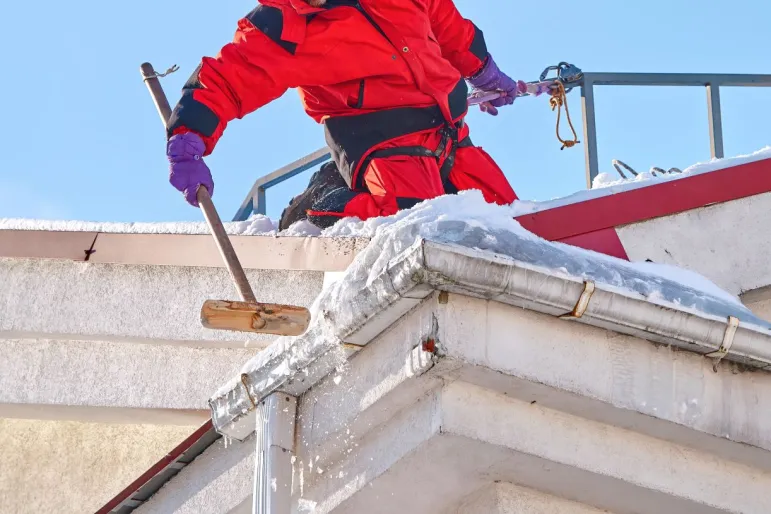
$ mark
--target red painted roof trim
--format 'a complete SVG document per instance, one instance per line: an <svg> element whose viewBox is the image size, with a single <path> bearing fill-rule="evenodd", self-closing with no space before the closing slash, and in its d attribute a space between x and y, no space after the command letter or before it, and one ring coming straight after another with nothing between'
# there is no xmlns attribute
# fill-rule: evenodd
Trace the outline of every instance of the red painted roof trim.
<svg viewBox="0 0 771 514"><path fill-rule="evenodd" d="M629 261L629 258L615 228L608 228L597 231L578 235L559 240L558 242L608 255L624 260Z"/></svg>
<svg viewBox="0 0 771 514"><path fill-rule="evenodd" d="M521 216L516 218L524 228L550 241L563 240L575 236L687 211L712 204L726 202L771 191L771 159L766 159L660 183Z"/></svg>
<svg viewBox="0 0 771 514"><path fill-rule="evenodd" d="M107 514L124 502L132 497L137 491L170 465L177 461L184 453L207 434L214 429L211 419L210 419L139 477L95 513L96 514Z"/></svg>

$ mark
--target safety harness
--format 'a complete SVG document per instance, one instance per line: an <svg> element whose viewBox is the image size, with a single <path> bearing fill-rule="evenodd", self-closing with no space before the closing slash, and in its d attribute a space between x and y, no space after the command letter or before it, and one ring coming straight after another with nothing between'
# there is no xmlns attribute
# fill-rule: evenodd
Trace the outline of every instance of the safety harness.
<svg viewBox="0 0 771 514"><path fill-rule="evenodd" d="M459 192L448 178L455 164L455 157L457 148L473 147L473 143L468 135L459 141L459 131L463 128L464 119L454 125L449 123L439 128L439 134L443 137L435 150L419 145L395 147L375 150L364 160L361 169L366 170L372 159L385 158L396 156L423 157L432 157L436 159L444 188L447 195Z"/></svg>
<svg viewBox="0 0 771 514"><path fill-rule="evenodd" d="M366 170L372 159L396 156L425 157L435 157L440 167L440 174L446 195L459 192L449 179L450 174L455 164L455 155L457 148L472 147L473 144L469 136L459 141L459 132L463 127L465 122L462 118L457 124L446 123L438 130L443 137L436 151L422 146L403 146L376 150L370 153L363 161L361 169ZM572 147L579 143L578 139L567 109L567 94L583 80L583 72L576 66L563 61L558 64L545 68L541 74L538 82L552 82L555 86L551 92L550 104L553 110L557 110L558 114L556 131L558 140L563 144L562 149ZM560 135L560 111L564 106L568 122L573 133L573 140L563 140ZM481 99L473 95L469 97L469 105L477 103L474 99ZM557 72L554 77L547 77L551 71ZM447 157L441 161L446 151ZM359 184L362 189L364 184Z"/></svg>

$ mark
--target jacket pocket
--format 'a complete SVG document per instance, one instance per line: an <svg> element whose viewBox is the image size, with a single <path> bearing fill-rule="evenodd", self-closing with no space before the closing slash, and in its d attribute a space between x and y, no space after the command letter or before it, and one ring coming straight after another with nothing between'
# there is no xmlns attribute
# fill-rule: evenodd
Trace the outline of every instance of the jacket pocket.
<svg viewBox="0 0 771 514"><path fill-rule="evenodd" d="M364 101L366 81L362 79L359 84L358 90L357 94L350 97L348 103L349 107L357 109L362 109Z"/></svg>

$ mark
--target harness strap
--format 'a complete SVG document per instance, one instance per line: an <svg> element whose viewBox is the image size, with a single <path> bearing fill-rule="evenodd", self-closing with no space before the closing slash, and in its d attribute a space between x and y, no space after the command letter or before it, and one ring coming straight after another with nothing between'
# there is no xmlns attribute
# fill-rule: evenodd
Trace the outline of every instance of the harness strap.
<svg viewBox="0 0 771 514"><path fill-rule="evenodd" d="M440 160L449 145L450 150L439 171L446 194L457 193L457 188L449 181L449 176L454 166L456 149L459 148L472 147L473 144L469 136L458 142L458 127L445 126L439 131L443 137L439 145L436 150L432 150L426 147L418 145L389 148L374 151L370 154L362 165L362 169L366 169L369 165L372 159L399 156L422 157L433 157Z"/></svg>
<svg viewBox="0 0 771 514"><path fill-rule="evenodd" d="M423 146L405 146L401 147L398 147L382 149L372 152L367 160L362 167L369 165L369 160L376 158L384 158L396 156L432 157L437 157L437 153Z"/></svg>

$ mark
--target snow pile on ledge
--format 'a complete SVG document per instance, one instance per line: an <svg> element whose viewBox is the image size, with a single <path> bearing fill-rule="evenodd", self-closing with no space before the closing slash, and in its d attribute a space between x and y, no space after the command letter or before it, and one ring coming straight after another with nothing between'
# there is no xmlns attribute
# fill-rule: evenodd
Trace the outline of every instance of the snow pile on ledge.
<svg viewBox="0 0 771 514"><path fill-rule="evenodd" d="M44 220L8 218L10 219L0 219L0 230L27 230L83 232L120 233L147 234L182 234L186 235L201 234L211 234L208 226L204 221L196 222L156 222L134 223L106 222L73 221L65 220ZM222 222L229 235L270 235L276 233L277 223L263 215L254 215L249 220L242 222Z"/></svg>
<svg viewBox="0 0 771 514"><path fill-rule="evenodd" d="M763 160L771 159L771 145L751 154L721 159L713 159L709 161L695 164L685 169L680 173L662 175L649 172L643 172L634 177L623 179L615 173L601 173L593 180L592 189L582 191L560 198L541 202L525 201L516 202L517 208L514 215L520 216L589 200L600 197L623 192L664 182L683 179L693 176Z"/></svg>
<svg viewBox="0 0 771 514"><path fill-rule="evenodd" d="M674 267L650 263L633 263L562 243L547 241L524 229L511 215L515 207L489 204L477 190L428 200L392 216L366 220L344 219L323 232L324 237L370 237L370 242L338 280L327 283L310 308L312 321L307 333L299 337L281 337L243 366L241 373L249 374L252 391L268 391L320 359L332 357L341 367L345 363L344 352L337 335L350 328L350 321L366 319L375 314L372 308L382 308L393 300L395 277L387 273L414 252L421 239L451 245L463 252L478 255L480 259L507 260L520 267L579 282L590 280L606 290L613 290L623 295L720 320L732 315L765 331L771 326L755 316L734 296L724 291L701 275ZM240 388L237 377L218 389L212 399L224 398ZM362 302L361 291L367 291L370 297ZM222 408L229 408L226 400L218 404Z"/></svg>
<svg viewBox="0 0 771 514"><path fill-rule="evenodd" d="M652 171L640 173L635 177L631 177L626 179L620 178L616 175L608 173L602 173L595 177L592 185L593 189L621 186L622 185L653 181L663 182L701 174L771 158L771 145L751 154L721 159L713 159L709 161L695 164L687 168L680 173L676 173L664 175L658 174L654 175Z"/></svg>
<svg viewBox="0 0 771 514"><path fill-rule="evenodd" d="M718 170L750 163L771 158L771 146L767 146L750 154L741 155L733 157L718 159L713 159L709 161L692 165L684 170L682 174L690 175L694 175Z"/></svg>
<svg viewBox="0 0 771 514"><path fill-rule="evenodd" d="M670 281L682 286L742 307L741 301L700 274L674 266L647 262L633 263L563 243L547 241L524 229L513 217L518 206L501 206L487 203L479 191L466 191L456 195L443 196L423 203L389 217L374 218L363 222L353 218L344 219L321 233L326 237L362 237L372 239L366 250L357 256L346 273L344 280L333 285L338 289L334 296L340 296L340 287L358 290L366 286L384 271L390 261L408 249L420 238L457 244L465 247L502 254L534 265L542 265L557 275L578 279L592 279L616 287L648 296L655 295L655 289ZM536 250L541 255L520 255L517 247L501 246L506 242L516 245L516 239L507 238L506 234L516 235L520 241L524 239L538 243ZM557 267L552 258L555 254L564 260Z"/></svg>

